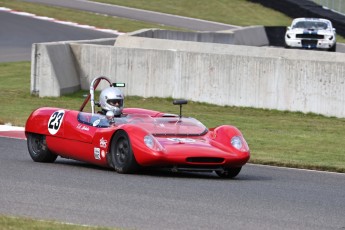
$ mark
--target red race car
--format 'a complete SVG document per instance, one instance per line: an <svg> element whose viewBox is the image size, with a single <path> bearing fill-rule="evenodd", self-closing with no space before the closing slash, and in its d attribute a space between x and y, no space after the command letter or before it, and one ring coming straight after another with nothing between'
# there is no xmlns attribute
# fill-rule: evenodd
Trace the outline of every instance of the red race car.
<svg viewBox="0 0 345 230"><path fill-rule="evenodd" d="M37 162L54 162L58 156L86 162L106 167L112 167L119 173L133 173L143 167L162 167L169 168L173 171L193 171L210 172L215 171L220 177L231 178L237 176L250 157L250 152L247 144L242 134L236 127L225 125L209 129L196 119L182 116L181 112L183 104L187 104L187 100L175 100L174 103L180 107L180 115L168 114L156 111L136 108L124 108L121 115L116 117L111 112L104 115L95 112L94 90L102 80L106 80L112 88L119 85L111 82L107 77L98 77L92 81L89 94L82 105L79 111L48 107L40 108L32 112L27 121L25 128L28 150L32 159ZM83 112L84 106L91 100L91 112Z"/></svg>

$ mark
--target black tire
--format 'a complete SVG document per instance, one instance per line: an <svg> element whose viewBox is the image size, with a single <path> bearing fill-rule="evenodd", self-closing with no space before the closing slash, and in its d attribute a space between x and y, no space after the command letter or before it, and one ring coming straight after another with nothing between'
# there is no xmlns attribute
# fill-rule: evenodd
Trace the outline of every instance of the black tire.
<svg viewBox="0 0 345 230"><path fill-rule="evenodd" d="M114 168L116 172L124 174L137 172L138 167L139 167L132 150L130 142L128 135L125 131L121 130L120 130L115 133L115 134L112 140L111 147L111 155Z"/></svg>
<svg viewBox="0 0 345 230"><path fill-rule="evenodd" d="M233 178L237 176L240 172L242 168L243 167L238 167L234 168L227 168L221 171L216 171L216 173L219 177L226 178Z"/></svg>
<svg viewBox="0 0 345 230"><path fill-rule="evenodd" d="M49 151L49 150L46 143L46 139L44 135L29 133L27 139L27 144L29 153L34 162L40 162L51 163L55 161L57 157L57 155Z"/></svg>

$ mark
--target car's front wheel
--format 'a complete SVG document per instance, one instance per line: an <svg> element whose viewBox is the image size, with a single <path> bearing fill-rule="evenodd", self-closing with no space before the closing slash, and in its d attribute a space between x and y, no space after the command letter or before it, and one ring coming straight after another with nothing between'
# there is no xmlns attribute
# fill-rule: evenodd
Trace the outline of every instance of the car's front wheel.
<svg viewBox="0 0 345 230"><path fill-rule="evenodd" d="M235 168L225 168L225 169L220 171L216 171L216 173L219 177L226 178L233 178L237 176L240 172L242 168L243 167L237 167Z"/></svg>
<svg viewBox="0 0 345 230"><path fill-rule="evenodd" d="M138 165L135 158L133 153L128 135L125 131L121 130L120 130L115 133L115 135L112 140L111 151L111 155L114 168L118 173L132 173L134 172L138 169Z"/></svg>
<svg viewBox="0 0 345 230"><path fill-rule="evenodd" d="M31 133L29 133L27 137L27 144L29 153L32 159L36 162L42 162L51 163L55 161L57 157L57 155L51 152L48 148L46 142L46 137L43 135Z"/></svg>

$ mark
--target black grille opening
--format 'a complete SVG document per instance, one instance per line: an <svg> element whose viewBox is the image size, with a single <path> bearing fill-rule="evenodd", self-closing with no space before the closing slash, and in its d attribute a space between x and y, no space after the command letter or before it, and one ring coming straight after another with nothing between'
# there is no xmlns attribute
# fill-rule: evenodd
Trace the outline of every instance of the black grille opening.
<svg viewBox="0 0 345 230"><path fill-rule="evenodd" d="M210 157L190 157L186 159L187 162L192 163L222 163L224 160L224 158Z"/></svg>
<svg viewBox="0 0 345 230"><path fill-rule="evenodd" d="M317 40L302 40L302 45L309 45L316 46L317 44Z"/></svg>
<svg viewBox="0 0 345 230"><path fill-rule="evenodd" d="M324 35L314 34L297 34L296 36L297 38L312 39L324 39Z"/></svg>

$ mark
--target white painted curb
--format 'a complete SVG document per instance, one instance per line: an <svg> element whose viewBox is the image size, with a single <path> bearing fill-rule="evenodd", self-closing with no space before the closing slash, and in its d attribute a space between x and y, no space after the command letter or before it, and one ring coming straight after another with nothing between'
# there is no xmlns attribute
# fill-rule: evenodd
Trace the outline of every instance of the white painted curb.
<svg viewBox="0 0 345 230"><path fill-rule="evenodd" d="M3 131L24 131L25 129L24 127L20 127L14 126L7 124L3 125L0 125L0 132Z"/></svg>
<svg viewBox="0 0 345 230"><path fill-rule="evenodd" d="M106 29L94 27L95 26L84 25L72 22L58 20L56 19L43 16L39 16L34 14L13 10L9 8L4 7L0 7L0 11L3 11L22 16L35 18L35 19L48 21L56 23L63 24L70 26L78 27L81 28L94 30L106 33L109 33L118 35L125 34L116 30Z"/></svg>

